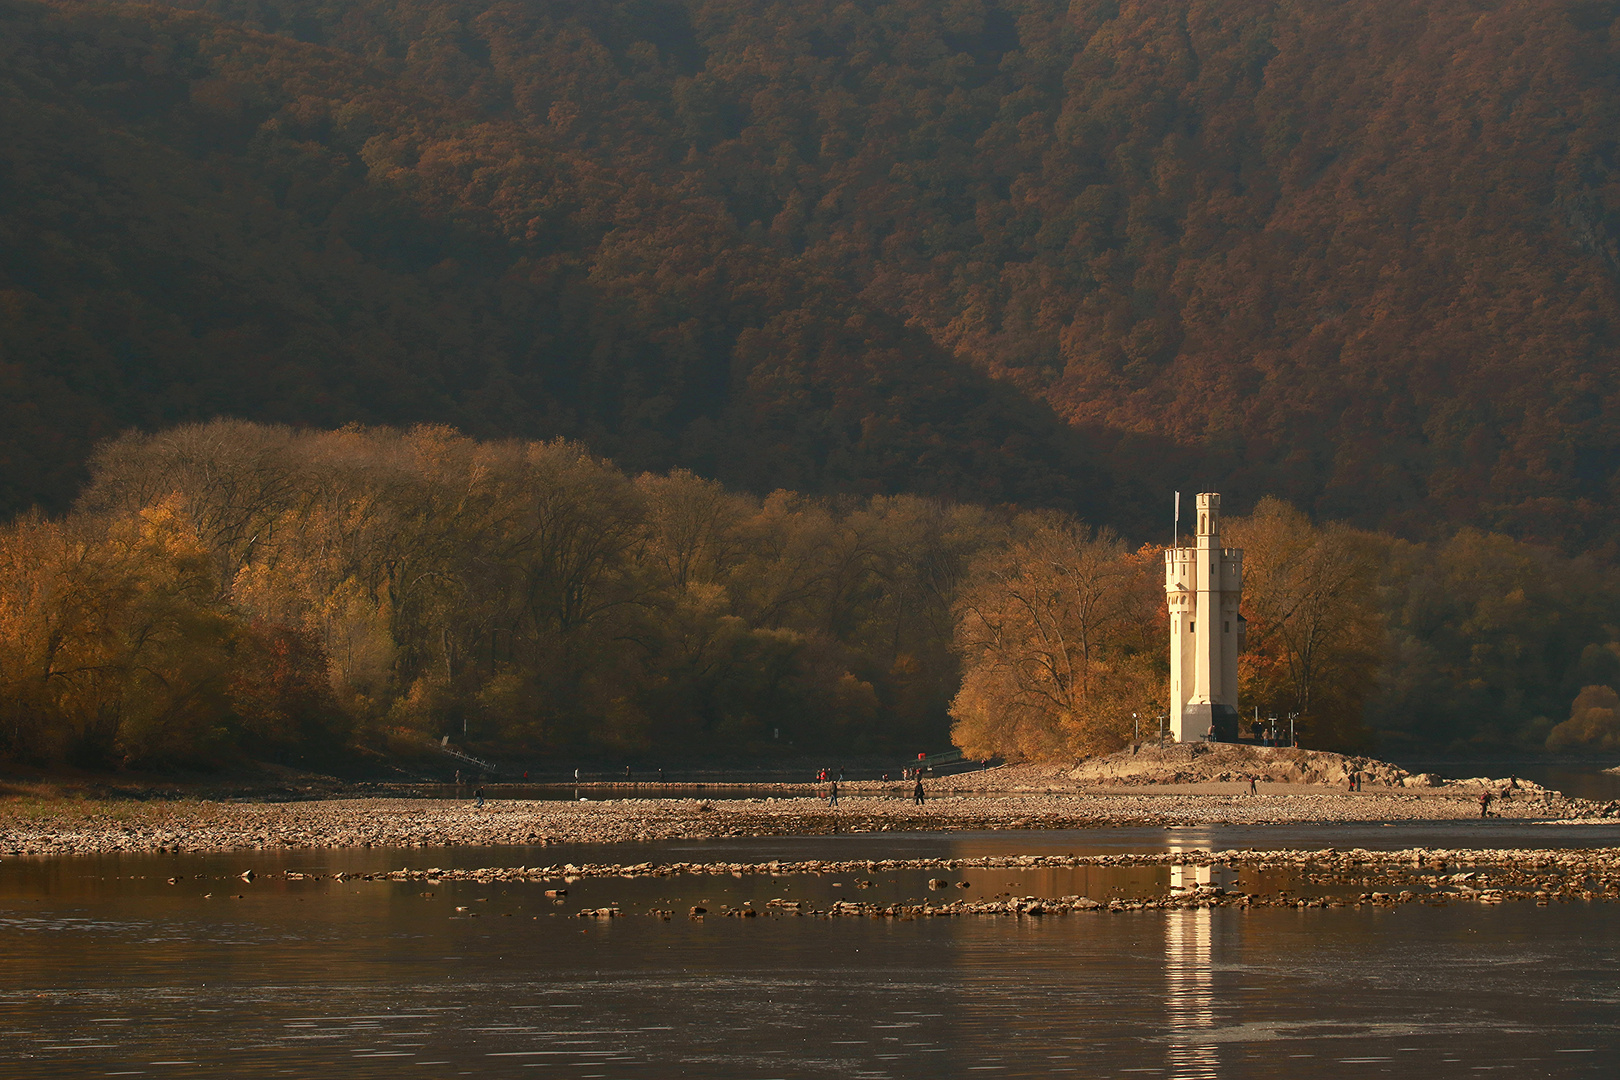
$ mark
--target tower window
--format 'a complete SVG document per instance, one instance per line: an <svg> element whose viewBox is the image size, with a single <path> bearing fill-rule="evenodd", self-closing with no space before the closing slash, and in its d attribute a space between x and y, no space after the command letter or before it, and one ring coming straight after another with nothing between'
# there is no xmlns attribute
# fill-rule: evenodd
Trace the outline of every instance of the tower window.
<svg viewBox="0 0 1620 1080"><path fill-rule="evenodd" d="M1196 630L1196 625L1195 621L1189 623L1189 632L1193 634Z"/></svg>

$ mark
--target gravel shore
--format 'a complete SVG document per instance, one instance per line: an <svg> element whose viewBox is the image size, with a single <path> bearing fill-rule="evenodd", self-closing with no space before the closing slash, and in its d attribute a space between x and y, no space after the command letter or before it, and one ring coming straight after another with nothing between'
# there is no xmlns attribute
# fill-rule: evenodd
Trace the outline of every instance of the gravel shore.
<svg viewBox="0 0 1620 1080"><path fill-rule="evenodd" d="M352 798L294 802L27 800L0 801L0 855L81 854L117 851L231 850L374 846L535 845L807 834L1221 824L1246 825L1464 819L1479 817L1477 794L1453 790L1373 789L1353 793L1314 785L1259 783L1259 795L1249 796L1247 784L1227 783L1080 789L1063 792L935 792L924 806L914 806L904 788L872 782L845 785L836 811L816 797L776 797L763 785L757 797L704 800L645 798L531 801L490 800L481 808L460 800ZM1620 813L1620 805L1602 806L1540 792L1492 804L1495 816L1526 819L1596 818Z"/></svg>

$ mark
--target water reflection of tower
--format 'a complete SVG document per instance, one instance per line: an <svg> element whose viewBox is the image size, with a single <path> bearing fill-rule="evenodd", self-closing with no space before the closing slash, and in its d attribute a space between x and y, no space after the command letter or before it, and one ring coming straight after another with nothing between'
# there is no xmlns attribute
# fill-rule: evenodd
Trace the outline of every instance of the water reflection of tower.
<svg viewBox="0 0 1620 1080"><path fill-rule="evenodd" d="M1219 1077L1219 1061L1213 1035L1215 1025L1212 959L1212 934L1213 912L1210 908L1180 909L1167 914L1165 947L1166 995L1166 1013L1168 1028L1167 1072L1170 1077L1193 1080Z"/></svg>

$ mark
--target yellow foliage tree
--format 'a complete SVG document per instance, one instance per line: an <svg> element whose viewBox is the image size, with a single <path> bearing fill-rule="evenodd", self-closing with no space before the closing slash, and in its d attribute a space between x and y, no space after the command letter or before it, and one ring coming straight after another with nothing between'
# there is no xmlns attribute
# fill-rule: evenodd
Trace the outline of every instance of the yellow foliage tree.
<svg viewBox="0 0 1620 1080"><path fill-rule="evenodd" d="M1162 646L1155 631L1157 592L1146 560L1130 554L1118 538L1057 514L1031 514L1017 520L1012 541L973 562L956 604L956 645L962 656L962 684L951 706L953 741L971 756L1024 760L1057 759L1112 751L1125 745L1133 733L1132 712L1154 715L1163 684Z"/></svg>
<svg viewBox="0 0 1620 1080"><path fill-rule="evenodd" d="M226 741L227 693L237 641L237 627L220 604L212 554L200 539L178 496L171 496L133 515L117 518L101 528L67 526L29 517L0 532L0 680L14 754L46 760L68 758L84 762L213 761Z"/></svg>
<svg viewBox="0 0 1620 1080"><path fill-rule="evenodd" d="M1573 702L1570 718L1554 727L1547 740L1547 749L1554 752L1571 750L1598 753L1613 753L1620 749L1620 697L1613 688L1605 685L1583 687Z"/></svg>

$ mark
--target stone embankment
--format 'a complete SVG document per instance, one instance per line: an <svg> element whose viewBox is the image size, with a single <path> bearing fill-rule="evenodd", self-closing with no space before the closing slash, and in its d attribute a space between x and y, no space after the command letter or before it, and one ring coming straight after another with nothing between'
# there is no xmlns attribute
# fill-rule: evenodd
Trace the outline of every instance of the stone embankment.
<svg viewBox="0 0 1620 1080"><path fill-rule="evenodd" d="M177 800L140 802L0 801L0 855L378 846L540 845L807 834L1231 824L1240 825L1467 819L1479 816L1474 793L1450 788L1369 790L1353 793L1304 785L1260 784L1258 796L1247 795L1247 785L1227 784L1224 789L1126 788L1104 791L986 793L935 791L925 806L912 806L907 788L871 784L833 808L816 798L688 799L628 799L597 801L489 801L482 809L461 801L414 799L343 799L286 803L230 803ZM1540 790L1494 803L1493 815L1530 819L1583 819L1620 814L1620 803L1600 806Z"/></svg>

